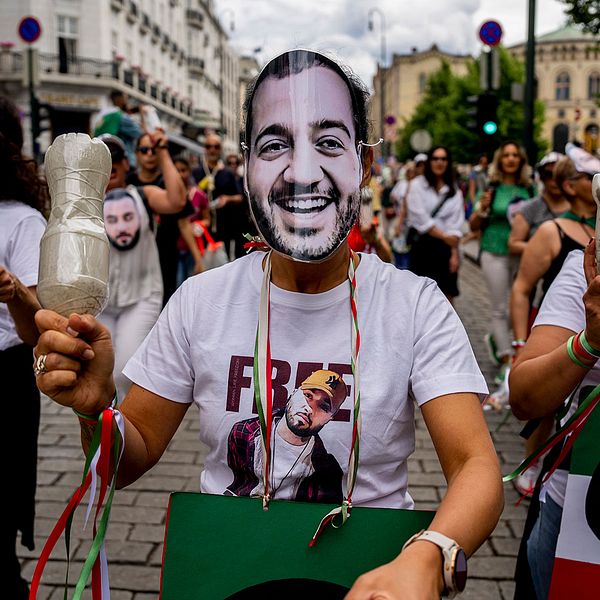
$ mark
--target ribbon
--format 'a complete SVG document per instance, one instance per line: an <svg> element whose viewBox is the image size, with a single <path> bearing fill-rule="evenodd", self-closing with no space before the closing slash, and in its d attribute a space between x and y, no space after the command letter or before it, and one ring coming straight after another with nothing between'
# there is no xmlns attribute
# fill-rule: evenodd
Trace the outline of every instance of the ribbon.
<svg viewBox="0 0 600 600"><path fill-rule="evenodd" d="M110 406L102 412L98 420L86 458L81 484L75 491L52 531L41 553L32 578L29 599L36 600L42 575L53 549L64 530L67 562L64 597L67 598L68 576L70 561L70 529L74 514L88 490L90 491L84 525L84 529L94 504L98 482L100 483L94 518L92 545L76 583L73 600L80 600L91 574L92 578L92 600L110 600L110 595L106 555L104 542L115 490L119 463L122 456L124 444L124 421L120 412ZM110 476L111 458L114 465L112 477Z"/></svg>
<svg viewBox="0 0 600 600"><path fill-rule="evenodd" d="M600 401L600 384L593 389L579 405L577 409L565 424L539 448L522 461L518 467L510 473L506 475L502 478L503 483L507 483L526 471L534 463L562 440L566 440L559 456L550 469L544 476L542 483L545 483L567 455L590 415Z"/></svg>
<svg viewBox="0 0 600 600"><path fill-rule="evenodd" d="M269 476L272 457L271 449L272 435L272 371L269 335L270 327L270 299L271 251L266 256L262 281L257 331L254 354L254 396L259 419L263 462L263 509L267 511L270 498L270 485ZM350 286L350 303L352 320L351 339L351 364L353 379L353 424L351 446L348 464L346 494L342 505L329 512L321 521L315 533L310 540L309 547L313 546L322 532L330 522L336 529L345 524L350 515L352 507L352 496L358 472L361 425L359 365L360 339L357 308L357 286L355 270L355 254L351 252L348 271L348 278ZM336 523L334 518L341 515L340 523Z"/></svg>

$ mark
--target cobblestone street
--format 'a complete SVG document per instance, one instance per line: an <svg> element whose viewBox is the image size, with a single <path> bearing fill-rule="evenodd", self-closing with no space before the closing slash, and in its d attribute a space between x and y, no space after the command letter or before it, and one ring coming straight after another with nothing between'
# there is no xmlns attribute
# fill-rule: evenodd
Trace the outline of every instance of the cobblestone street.
<svg viewBox="0 0 600 600"><path fill-rule="evenodd" d="M173 490L197 491L203 452L197 440L197 413L191 409L166 453L152 471L132 486L115 494L107 544L113 600L151 600L158 596L165 513L169 492ZM45 399L43 403L39 442L36 536L36 551L28 552L21 547L25 577L31 578L37 556L70 495L80 482L83 463L82 451L79 445L78 424L71 411L60 407ZM491 537L469 561L470 578L463 599L507 600L513 597L512 575L527 508L526 501L517 506L518 494L507 484L505 508L500 522ZM466 259L461 267L460 286L463 294L457 299L456 308L466 326L481 367L490 384L494 369L486 354L482 339L490 319L487 293L478 267ZM445 483L436 455L422 421L417 422L417 449L409 464L409 486L418 508L435 508L444 493ZM522 445L518 437L519 423L509 414L485 413L504 473L511 471L522 457ZM54 552L43 579L44 584L38 597L43 600L60 600L65 571L64 544L61 539ZM76 580L89 545L91 529L81 534L82 514L78 514L72 529L72 555L69 580Z"/></svg>

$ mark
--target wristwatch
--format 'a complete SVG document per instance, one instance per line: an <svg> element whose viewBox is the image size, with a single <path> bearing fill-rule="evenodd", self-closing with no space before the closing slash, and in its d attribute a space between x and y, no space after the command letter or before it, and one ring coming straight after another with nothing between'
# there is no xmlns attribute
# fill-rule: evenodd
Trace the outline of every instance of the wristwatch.
<svg viewBox="0 0 600 600"><path fill-rule="evenodd" d="M452 539L438 532L429 530L422 530L409 538L401 550L403 550L413 542L421 540L427 541L439 547L442 553L443 565L443 576L445 588L442 595L449 598L452 598L465 589L467 577L467 560L466 555L462 548Z"/></svg>

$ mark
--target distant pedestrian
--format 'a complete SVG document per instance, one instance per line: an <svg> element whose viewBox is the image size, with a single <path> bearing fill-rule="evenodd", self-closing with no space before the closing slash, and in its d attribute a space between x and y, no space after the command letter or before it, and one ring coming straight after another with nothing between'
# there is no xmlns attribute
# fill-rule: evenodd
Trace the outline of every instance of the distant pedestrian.
<svg viewBox="0 0 600 600"><path fill-rule="evenodd" d="M492 332L485 337L492 360L500 367L496 379L498 385L496 406L508 406L508 400L504 383L512 355L508 305L510 290L518 265L518 258L509 254L508 244L511 228L508 218L509 205L513 202L534 197L535 189L532 184L525 151L516 141L506 141L496 150L490 174L490 185L478 198L475 210L469 219L472 231L481 231L480 252L481 269L489 291L492 311Z"/></svg>
<svg viewBox="0 0 600 600"><path fill-rule="evenodd" d="M101 111L97 118L94 130L94 135L99 136L103 134L108 134L117 136L122 140L125 146L127 158L131 169L135 169L137 165L136 157L134 149L136 142L143 133L143 129L130 115L140 108L133 108L128 105L128 96L123 92L119 90L113 90L110 95L111 106Z"/></svg>
<svg viewBox="0 0 600 600"><path fill-rule="evenodd" d="M245 200L238 180L233 172L227 168L221 158L222 146L220 137L215 133L206 135L205 142L206 153L202 158L200 166L193 171L193 175L200 189L207 194L211 211L211 224L215 239L224 242L225 248L230 260L245 255L243 230L247 217L247 211L244 205Z"/></svg>
<svg viewBox="0 0 600 600"><path fill-rule="evenodd" d="M429 277L435 280L443 293L451 300L458 295L457 276L459 265L458 245L463 233L462 229L465 221L463 194L456 186L450 152L445 146L436 146L430 151L423 175L412 180L406 198L408 217L412 232L410 259L410 268L415 274Z"/></svg>

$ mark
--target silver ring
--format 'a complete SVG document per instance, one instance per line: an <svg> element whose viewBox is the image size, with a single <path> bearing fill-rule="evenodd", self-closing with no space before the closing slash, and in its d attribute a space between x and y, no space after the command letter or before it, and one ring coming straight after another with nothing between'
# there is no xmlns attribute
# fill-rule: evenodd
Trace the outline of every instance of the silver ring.
<svg viewBox="0 0 600 600"><path fill-rule="evenodd" d="M34 363L33 371L36 377L47 372L46 366L47 354L42 354L37 357Z"/></svg>

